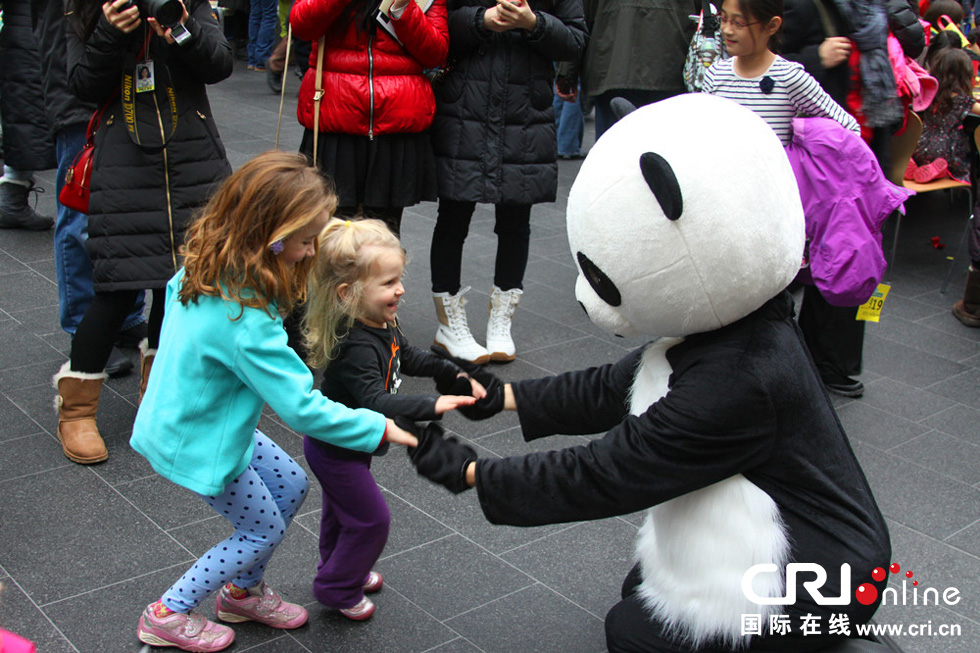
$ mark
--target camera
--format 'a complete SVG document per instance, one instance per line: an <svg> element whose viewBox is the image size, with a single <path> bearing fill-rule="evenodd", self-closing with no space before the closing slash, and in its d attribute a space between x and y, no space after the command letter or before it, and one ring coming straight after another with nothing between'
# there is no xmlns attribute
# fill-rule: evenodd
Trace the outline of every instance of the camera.
<svg viewBox="0 0 980 653"><path fill-rule="evenodd" d="M138 7L141 16L154 18L164 29L171 28L171 35L178 44L182 44L190 37L190 33L180 22L185 8L179 0L130 0L122 9L126 9L133 6Z"/></svg>

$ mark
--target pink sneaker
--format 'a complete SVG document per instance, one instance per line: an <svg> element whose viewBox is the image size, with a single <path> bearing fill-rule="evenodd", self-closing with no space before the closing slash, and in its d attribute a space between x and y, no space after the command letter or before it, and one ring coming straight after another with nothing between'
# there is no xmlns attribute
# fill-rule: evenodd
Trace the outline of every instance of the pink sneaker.
<svg viewBox="0 0 980 653"><path fill-rule="evenodd" d="M153 646L169 646L192 652L209 652L220 651L231 645L235 638L235 633L231 628L211 622L199 614L191 613L173 613L165 617L156 617L151 604L144 611L139 620L137 633L140 641Z"/></svg>
<svg viewBox="0 0 980 653"><path fill-rule="evenodd" d="M375 571L369 571L368 579L363 586L363 591L366 593L374 593L380 591L383 585L383 578L381 574Z"/></svg>
<svg viewBox="0 0 980 653"><path fill-rule="evenodd" d="M341 614L350 619L357 621L363 621L368 619L374 614L376 607L374 603L368 598L364 597L360 602L353 607L339 610Z"/></svg>
<svg viewBox="0 0 980 653"><path fill-rule="evenodd" d="M308 618L307 610L301 606L284 601L279 595L263 582L249 589L249 595L241 599L234 598L229 591L230 584L223 586L216 600L216 610L218 618L225 622L234 623L249 621L255 621L274 628L291 629L304 625Z"/></svg>
<svg viewBox="0 0 980 653"><path fill-rule="evenodd" d="M918 183L927 183L947 176L948 168L948 164L946 160L940 157L927 164L919 166L913 173L913 180Z"/></svg>

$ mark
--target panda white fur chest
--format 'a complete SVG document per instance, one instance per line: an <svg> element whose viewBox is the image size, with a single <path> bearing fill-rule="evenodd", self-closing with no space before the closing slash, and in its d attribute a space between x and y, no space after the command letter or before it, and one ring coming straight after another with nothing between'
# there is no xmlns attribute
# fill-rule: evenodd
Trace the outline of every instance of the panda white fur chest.
<svg viewBox="0 0 980 653"><path fill-rule="evenodd" d="M789 556L790 545L777 506L769 496L740 474L650 508L638 535L635 556L644 578L638 590L652 611L671 631L695 644L719 638L732 646L741 639L742 614L763 614L764 619L779 612L779 606L759 606L747 600L741 588L742 575L753 565L772 562L782 569ZM672 371L664 353L671 347L682 342L682 338L663 338L648 346L637 371L630 399L630 414L640 415L668 392L667 382ZM760 596L783 596L784 588L779 574L759 575L755 588Z"/></svg>
<svg viewBox="0 0 980 653"><path fill-rule="evenodd" d="M591 149L570 192L567 215L569 244L580 270L575 294L593 322L611 333L624 336L640 334L660 338L646 349L636 374L630 400L630 413L640 415L666 394L671 371L664 352L688 335L715 330L747 316L785 288L799 271L804 239L803 213L793 173L779 140L760 117L726 99L690 93L638 109L615 124ZM636 552L643 580L639 590L652 612L674 632L696 643L718 638L733 644L741 640L741 614L767 614L764 608L748 601L741 590L742 575L753 565L766 562L784 566L790 552L785 529L773 499L740 474L650 508L639 534ZM688 131L712 126L720 132L717 149L705 151L689 147ZM756 586L758 595L782 596L782 581L771 573L768 586Z"/></svg>

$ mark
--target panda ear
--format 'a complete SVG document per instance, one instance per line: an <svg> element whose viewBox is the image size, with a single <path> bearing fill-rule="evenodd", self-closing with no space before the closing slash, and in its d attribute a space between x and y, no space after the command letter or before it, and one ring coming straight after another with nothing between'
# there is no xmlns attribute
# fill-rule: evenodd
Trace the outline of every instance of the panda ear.
<svg viewBox="0 0 980 653"><path fill-rule="evenodd" d="M616 96L610 100L609 106L614 118L614 123L620 120L637 109L636 106L624 98Z"/></svg>
<svg viewBox="0 0 980 653"><path fill-rule="evenodd" d="M683 209L683 198L679 184L670 164L661 156L653 152L646 152L641 155L639 163L644 179L656 198L667 218L672 221L680 219Z"/></svg>

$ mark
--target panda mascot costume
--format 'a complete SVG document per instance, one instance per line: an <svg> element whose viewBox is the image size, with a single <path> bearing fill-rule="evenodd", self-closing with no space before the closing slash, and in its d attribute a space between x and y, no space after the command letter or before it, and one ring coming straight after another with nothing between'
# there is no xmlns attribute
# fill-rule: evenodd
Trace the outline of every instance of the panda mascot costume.
<svg viewBox="0 0 980 653"><path fill-rule="evenodd" d="M606 616L609 651L819 651L844 638L828 629L832 617L853 627L872 618L883 583L872 579L874 568L889 568L890 544L887 527L794 322L793 300L786 289L800 269L804 246L804 218L794 176L780 141L762 119L733 101L692 93L643 107L621 119L597 142L582 165L568 198L568 241L579 270L575 294L594 323L616 335L648 335L656 340L613 364L503 386L490 376L487 383L499 404L517 410L525 440L557 434L606 434L586 445L501 459L477 459L471 447L442 437L439 426L416 427L420 447L408 452L419 473L458 492L475 484L483 512L491 523L528 526L603 518L648 510L636 542L635 566L624 583L623 598ZM762 635L744 634L743 615L761 614ZM808 563L810 572L787 573L789 563ZM803 633L807 614L821 630ZM769 623L785 625L770 633Z"/></svg>

